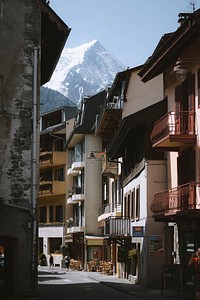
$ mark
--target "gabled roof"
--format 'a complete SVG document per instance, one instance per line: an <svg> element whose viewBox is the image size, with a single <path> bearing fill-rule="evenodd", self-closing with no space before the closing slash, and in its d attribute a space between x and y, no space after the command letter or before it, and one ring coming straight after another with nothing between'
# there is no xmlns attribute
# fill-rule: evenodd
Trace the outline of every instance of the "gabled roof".
<svg viewBox="0 0 200 300"><path fill-rule="evenodd" d="M71 30L62 20L51 8L44 0L33 0L39 7L41 11L41 85L42 85L49 81L57 64L66 41Z"/></svg>
<svg viewBox="0 0 200 300"><path fill-rule="evenodd" d="M179 57L183 50L190 46L198 37L199 39L200 31L200 9L190 15L174 33L165 35L162 37L163 41L162 44L160 41L152 55L146 62L141 70L138 74L143 82L146 82L160 74L164 72L166 68L166 66L170 64Z"/></svg>

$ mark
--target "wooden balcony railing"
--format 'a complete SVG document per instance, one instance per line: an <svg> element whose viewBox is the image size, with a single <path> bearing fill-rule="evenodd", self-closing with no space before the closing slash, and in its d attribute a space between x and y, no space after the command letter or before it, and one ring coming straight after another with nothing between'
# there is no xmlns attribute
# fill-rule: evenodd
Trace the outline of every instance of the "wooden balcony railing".
<svg viewBox="0 0 200 300"><path fill-rule="evenodd" d="M174 215L185 212L189 213L190 212L191 214L197 212L197 210L200 210L200 183L195 182L191 182L186 184L185 184L172 189L156 193L152 202L151 206L151 210L154 214L154 216L159 215L167 216Z"/></svg>
<svg viewBox="0 0 200 300"><path fill-rule="evenodd" d="M39 194L40 196L45 195L58 195L65 194L66 192L66 186L65 181L41 181L39 187Z"/></svg>
<svg viewBox="0 0 200 300"><path fill-rule="evenodd" d="M42 152L41 151L39 160L40 166L40 167L52 165L62 165L66 164L66 153L62 151L45 151L47 152Z"/></svg>
<svg viewBox="0 0 200 300"><path fill-rule="evenodd" d="M111 217L106 220L105 231L105 235L118 236L129 236L130 234L130 219L125 217Z"/></svg>
<svg viewBox="0 0 200 300"><path fill-rule="evenodd" d="M157 143L161 140L165 138L170 135L176 136L187 135L195 135L195 112L191 111L180 111L179 113L171 112L168 113L160 119L155 123L150 138L153 144Z"/></svg>

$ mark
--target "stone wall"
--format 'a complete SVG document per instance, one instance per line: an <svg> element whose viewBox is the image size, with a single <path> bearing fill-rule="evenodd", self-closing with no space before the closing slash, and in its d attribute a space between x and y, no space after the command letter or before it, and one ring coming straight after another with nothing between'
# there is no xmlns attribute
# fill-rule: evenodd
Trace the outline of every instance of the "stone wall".
<svg viewBox="0 0 200 300"><path fill-rule="evenodd" d="M12 290L14 294L25 295L32 293L37 280L36 265L36 238L34 238L33 230L35 217L32 208L31 175L32 177L32 143L33 121L33 50L35 46L40 47L41 31L41 16L40 9L33 0L0 0L0 39L1 43L0 52L0 125L0 231L0 243L5 245L5 286ZM40 59L37 64L40 66Z"/></svg>

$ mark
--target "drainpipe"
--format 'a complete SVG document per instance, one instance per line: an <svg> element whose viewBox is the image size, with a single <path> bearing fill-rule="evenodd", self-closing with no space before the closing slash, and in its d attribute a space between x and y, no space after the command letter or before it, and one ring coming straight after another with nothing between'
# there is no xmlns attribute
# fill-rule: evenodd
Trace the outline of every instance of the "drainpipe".
<svg viewBox="0 0 200 300"><path fill-rule="evenodd" d="M37 85L38 69L38 65L37 67L38 61L38 47L34 47L33 52L34 50L33 59L33 126L32 145L32 210L34 215L36 212L36 200L37 182L37 91L38 83Z"/></svg>
<svg viewBox="0 0 200 300"><path fill-rule="evenodd" d="M33 123L32 144L32 172L31 199L31 206L33 218L32 229L32 256L31 260L32 278L32 287L34 293L34 291L36 282L36 259L37 237L37 228L36 209L37 187L37 131L38 127L37 122L37 106L38 84L38 57L39 47L34 47L33 50Z"/></svg>

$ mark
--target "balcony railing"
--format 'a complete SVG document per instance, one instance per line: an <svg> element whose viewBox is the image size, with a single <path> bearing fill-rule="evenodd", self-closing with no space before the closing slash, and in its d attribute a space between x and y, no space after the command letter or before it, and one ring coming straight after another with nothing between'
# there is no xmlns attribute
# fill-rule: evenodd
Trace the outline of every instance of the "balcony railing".
<svg viewBox="0 0 200 300"><path fill-rule="evenodd" d="M195 182L192 182L185 184L172 189L156 193L152 202L151 206L151 210L154 214L154 216L159 215L166 216L170 216L182 213L200 213L200 183Z"/></svg>
<svg viewBox="0 0 200 300"><path fill-rule="evenodd" d="M71 188L73 189L69 191L68 192L68 198L67 203L70 204L74 204L79 203L79 202L84 200L84 187L79 187L75 186Z"/></svg>
<svg viewBox="0 0 200 300"><path fill-rule="evenodd" d="M125 217L111 217L106 220L105 231L105 235L118 236L129 236L130 234L130 219Z"/></svg>
<svg viewBox="0 0 200 300"><path fill-rule="evenodd" d="M121 203L113 203L111 204L106 204L101 207L98 212L98 216L100 216L104 214L111 213L113 213L117 211L121 211L122 205Z"/></svg>
<svg viewBox="0 0 200 300"><path fill-rule="evenodd" d="M40 196L45 195L61 195L66 193L66 185L64 181L41 181L39 187L39 194Z"/></svg>
<svg viewBox="0 0 200 300"><path fill-rule="evenodd" d="M150 138L152 142L154 145L161 141L169 136L176 137L177 139L181 137L183 135L194 136L195 134L195 112L191 111L182 111L178 113L173 112L169 112L155 123Z"/></svg>
<svg viewBox="0 0 200 300"><path fill-rule="evenodd" d="M66 162L66 153L61 151L48 151L44 152L40 152L40 157L39 161L40 163L40 167L46 166L49 165L64 165Z"/></svg>
<svg viewBox="0 0 200 300"><path fill-rule="evenodd" d="M69 221L68 227L71 228L72 227L76 227L83 226L83 218L82 217L78 218L80 217L76 217L74 218L70 218Z"/></svg>
<svg viewBox="0 0 200 300"><path fill-rule="evenodd" d="M72 195L75 194L84 194L84 188L82 187L73 186L72 189Z"/></svg>
<svg viewBox="0 0 200 300"><path fill-rule="evenodd" d="M106 101L103 105L101 112L101 114L97 116L95 127L95 131L96 133L101 132L101 133L108 130L107 125L109 128L109 124L108 120L112 120L112 119L116 121L116 119L119 120L121 119L121 113L123 106L123 102L121 98L117 96L114 96L113 100L108 102Z"/></svg>
<svg viewBox="0 0 200 300"><path fill-rule="evenodd" d="M117 175L118 171L118 166L117 162L109 162L106 156L105 154L105 156L102 160L102 173L109 176L109 177L113 177L113 175Z"/></svg>

